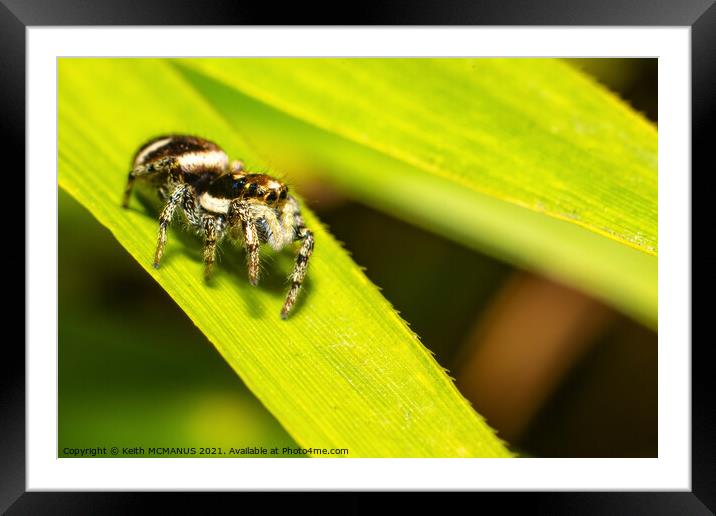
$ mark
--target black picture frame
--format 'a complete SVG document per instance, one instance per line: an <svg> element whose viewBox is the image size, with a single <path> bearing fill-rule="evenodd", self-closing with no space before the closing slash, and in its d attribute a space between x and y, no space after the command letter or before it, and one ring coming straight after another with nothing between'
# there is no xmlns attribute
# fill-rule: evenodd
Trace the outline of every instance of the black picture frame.
<svg viewBox="0 0 716 516"><path fill-rule="evenodd" d="M713 0L601 0L543 0L539 3L526 0L454 1L417 1L407 4L391 1L335 9L298 3L280 8L262 3L218 1L211 2L155 0L138 3L114 2L110 0L0 0L0 127L4 159L15 163L5 163L5 178L15 178L14 188L23 190L22 200L28 194L18 172L25 169L25 106L25 29L32 26L97 25L278 25L299 22L314 25L464 25L691 26L692 55L692 170L713 171L713 162L707 155L716 120L716 7ZM711 396L714 384L709 357L710 342L692 340L692 492L478 493L499 503L501 511L527 507L531 512L557 514L712 514L716 509L715 405ZM5 339L0 380L0 513L27 514L125 513L145 507L151 497L162 496L162 503L168 503L167 495L147 493L27 493L25 487L25 351L19 340ZM178 494L173 500L187 510L191 507L186 494ZM355 512L364 502L357 498L345 507ZM701 281L698 288L705 290L709 283ZM15 270L24 269L24 261Z"/></svg>

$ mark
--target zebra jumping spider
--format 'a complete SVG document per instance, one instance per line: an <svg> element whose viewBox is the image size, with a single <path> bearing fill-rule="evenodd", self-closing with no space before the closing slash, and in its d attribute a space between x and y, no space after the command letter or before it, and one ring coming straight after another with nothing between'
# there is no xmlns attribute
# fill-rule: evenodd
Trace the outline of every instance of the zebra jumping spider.
<svg viewBox="0 0 716 516"><path fill-rule="evenodd" d="M288 192L287 185L268 175L247 173L240 161L229 162L227 154L215 143L199 137L184 135L163 135L146 142L135 154L124 193L123 206L127 207L136 180L145 182L156 190L165 204L160 216L158 241L153 266L158 269L166 244L168 227L179 206L190 226L195 228L204 239L203 259L205 266L205 278L209 278L212 272L217 246L225 236L243 241L247 254L249 282L256 286L259 274L259 246L267 242L276 252L298 240L302 242L290 278L291 284L280 315L285 320L295 303L306 274L308 262L314 247L313 233L304 225L298 202Z"/></svg>

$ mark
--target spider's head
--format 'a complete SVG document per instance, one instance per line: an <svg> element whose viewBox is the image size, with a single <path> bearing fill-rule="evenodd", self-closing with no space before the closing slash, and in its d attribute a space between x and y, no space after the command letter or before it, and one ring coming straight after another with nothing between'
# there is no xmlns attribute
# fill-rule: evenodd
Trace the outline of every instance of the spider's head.
<svg viewBox="0 0 716 516"><path fill-rule="evenodd" d="M281 182L270 176L263 174L252 174L232 173L220 177L213 181L208 189L208 193L213 197L224 199L253 199L261 201L269 206L276 206L284 202L288 195L288 188Z"/></svg>
<svg viewBox="0 0 716 516"><path fill-rule="evenodd" d="M275 206L282 202L287 198L288 192L288 188L281 182L270 176L263 174L248 174L237 179L243 192L242 198L247 199L255 199L260 200L270 206Z"/></svg>

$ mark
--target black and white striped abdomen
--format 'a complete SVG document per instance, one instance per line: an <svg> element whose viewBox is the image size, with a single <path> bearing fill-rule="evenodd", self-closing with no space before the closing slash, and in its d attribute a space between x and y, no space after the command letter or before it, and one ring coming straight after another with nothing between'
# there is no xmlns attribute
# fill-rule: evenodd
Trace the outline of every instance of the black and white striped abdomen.
<svg viewBox="0 0 716 516"><path fill-rule="evenodd" d="M208 173L223 173L228 167L229 163L228 156L218 145L206 139L185 135L165 135L154 138L141 147L136 154L133 161L134 168L167 158L174 158L184 173L185 179L191 182L191 175L203 176Z"/></svg>

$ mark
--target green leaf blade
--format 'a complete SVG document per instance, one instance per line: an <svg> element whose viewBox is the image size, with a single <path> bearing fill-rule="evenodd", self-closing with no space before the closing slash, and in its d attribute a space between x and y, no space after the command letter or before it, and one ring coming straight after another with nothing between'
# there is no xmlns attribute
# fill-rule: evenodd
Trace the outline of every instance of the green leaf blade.
<svg viewBox="0 0 716 516"><path fill-rule="evenodd" d="M657 320L657 141L655 128L606 90L556 60L450 60L220 59L198 60L172 60L176 68L231 126L242 128L256 150L281 169L294 174L314 174L331 182L353 198L467 245L581 288L654 328Z"/></svg>
<svg viewBox="0 0 716 516"><path fill-rule="evenodd" d="M300 120L376 150L426 172L455 180L479 192L575 223L651 254L657 254L656 198L657 134L654 127L606 91L558 60L538 59L188 59L177 62L225 82L238 90ZM633 208L612 213L603 209L624 194Z"/></svg>
<svg viewBox="0 0 716 516"><path fill-rule="evenodd" d="M191 318L252 391L302 447L349 449L349 457L506 457L512 455L457 390L447 375L337 242L307 209L304 216L316 236L316 249L304 291L292 317L282 322L279 313L293 259L289 252L273 257L263 250L268 262L259 288L249 286L241 253L226 247L212 284L204 284L198 243L177 230L170 231L168 247L160 271L151 267L158 223L133 199L130 210L122 210L119 204L132 152L149 137L168 132L196 133L219 142L234 157L242 156L248 164L261 162L245 142L174 69L161 60L105 60L61 59L59 65L59 185L91 212Z"/></svg>

